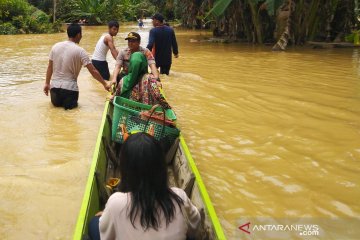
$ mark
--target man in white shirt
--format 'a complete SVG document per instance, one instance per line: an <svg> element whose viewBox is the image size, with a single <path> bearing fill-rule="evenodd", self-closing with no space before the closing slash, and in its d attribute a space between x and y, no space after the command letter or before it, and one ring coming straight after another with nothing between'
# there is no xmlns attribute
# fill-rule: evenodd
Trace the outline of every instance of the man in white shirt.
<svg viewBox="0 0 360 240"><path fill-rule="evenodd" d="M110 21L108 24L108 33L103 34L98 41L96 45L95 50L92 57L92 62L95 67L100 73L102 77L106 80L110 80L110 74L109 70L108 63L106 60L106 56L109 49L114 59L116 59L118 52L114 44L113 37L117 35L119 28L119 23L116 21Z"/></svg>
<svg viewBox="0 0 360 240"><path fill-rule="evenodd" d="M110 82L105 81L100 74L95 68L91 62L89 57L85 50L78 45L82 37L81 25L74 23L69 25L67 29L68 39L69 40L57 43L52 48L50 52L45 84L43 90L46 96L50 92L51 100L52 104L57 107L63 107L67 110L77 107L79 92L77 81L78 76L82 66L86 67L95 79L99 81L108 92L110 88Z"/></svg>

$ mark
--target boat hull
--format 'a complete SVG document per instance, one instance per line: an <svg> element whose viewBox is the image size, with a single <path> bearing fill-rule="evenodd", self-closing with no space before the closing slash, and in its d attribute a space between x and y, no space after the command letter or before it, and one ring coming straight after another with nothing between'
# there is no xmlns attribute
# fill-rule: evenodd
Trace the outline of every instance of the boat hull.
<svg viewBox="0 0 360 240"><path fill-rule="evenodd" d="M196 239L226 239L219 221L198 170L183 137L181 135L168 153L167 159L170 159L169 164L170 185L179 187L185 190L187 194L200 211L202 219L201 224ZM103 197L102 185L105 181L109 172L109 154L106 149L111 141L111 118L113 110L113 105L107 101L105 107L102 118L88 178L83 199L78 218L73 238L75 240L79 240L86 236L88 231L88 223L93 216L104 208L105 201Z"/></svg>

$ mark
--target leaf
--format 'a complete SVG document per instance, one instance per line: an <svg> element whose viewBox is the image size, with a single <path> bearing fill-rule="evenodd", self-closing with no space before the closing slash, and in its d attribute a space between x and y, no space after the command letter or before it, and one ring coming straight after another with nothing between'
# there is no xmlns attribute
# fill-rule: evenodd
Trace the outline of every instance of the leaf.
<svg viewBox="0 0 360 240"><path fill-rule="evenodd" d="M267 9L269 15L272 16L273 16L278 8L283 4L284 0L267 0L263 3L266 5L266 9Z"/></svg>
<svg viewBox="0 0 360 240"><path fill-rule="evenodd" d="M214 5L213 7L208 13L205 17L206 18L211 14L217 17L221 16L225 11L228 7L232 0L217 0Z"/></svg>

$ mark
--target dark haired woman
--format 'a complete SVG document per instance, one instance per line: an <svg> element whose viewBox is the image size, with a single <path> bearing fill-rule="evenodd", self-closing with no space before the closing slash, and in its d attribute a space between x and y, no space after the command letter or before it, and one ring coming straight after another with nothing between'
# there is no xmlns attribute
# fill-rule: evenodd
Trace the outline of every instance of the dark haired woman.
<svg viewBox="0 0 360 240"><path fill-rule="evenodd" d="M162 239L183 240L187 237L192 237L200 222L200 215L198 210L191 202L183 190L178 188L169 188L167 168L162 149L158 142L151 136L145 133L137 133L129 137L122 147L120 158L120 171L121 175L120 192L115 193L109 198L104 211L100 219L100 231L101 239L142 239L140 240L153 239L160 240Z"/></svg>

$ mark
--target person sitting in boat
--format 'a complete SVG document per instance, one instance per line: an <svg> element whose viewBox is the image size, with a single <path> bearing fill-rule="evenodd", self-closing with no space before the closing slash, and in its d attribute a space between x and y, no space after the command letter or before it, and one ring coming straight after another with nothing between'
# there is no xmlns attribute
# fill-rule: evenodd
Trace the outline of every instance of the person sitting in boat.
<svg viewBox="0 0 360 240"><path fill-rule="evenodd" d="M153 78L158 79L159 77L159 73L157 67L156 69L155 59L153 55L149 49L140 46L141 38L139 34L135 32L130 32L125 39L126 40L128 41L128 47L119 52L116 59L116 64L113 73L112 80L114 83L117 82L123 77L128 74L129 63L131 55L135 52L139 52L143 53L147 60L147 63L149 66L153 75ZM121 68L123 70L120 72Z"/></svg>
<svg viewBox="0 0 360 240"><path fill-rule="evenodd" d="M121 79L117 85L115 95L123 97L135 101L150 105L160 104L164 109L171 109L171 106L168 104L160 90L161 88L161 82L152 73L148 74L148 63L144 55L140 52L135 52L131 54L128 74Z"/></svg>
<svg viewBox="0 0 360 240"><path fill-rule="evenodd" d="M89 233L92 240L99 239L99 234L101 239L124 239L128 240L137 239L147 240L148 239L160 239L183 240L194 237L201 221L200 213L182 189L174 187L169 188L168 181L169 183L165 157L159 142L150 135L146 133L142 132L130 135L128 139L123 144L120 155L120 175L122 176L119 188L120 192L113 193L108 200L104 211L97 214L102 217L95 217L90 221L89 228Z"/></svg>

